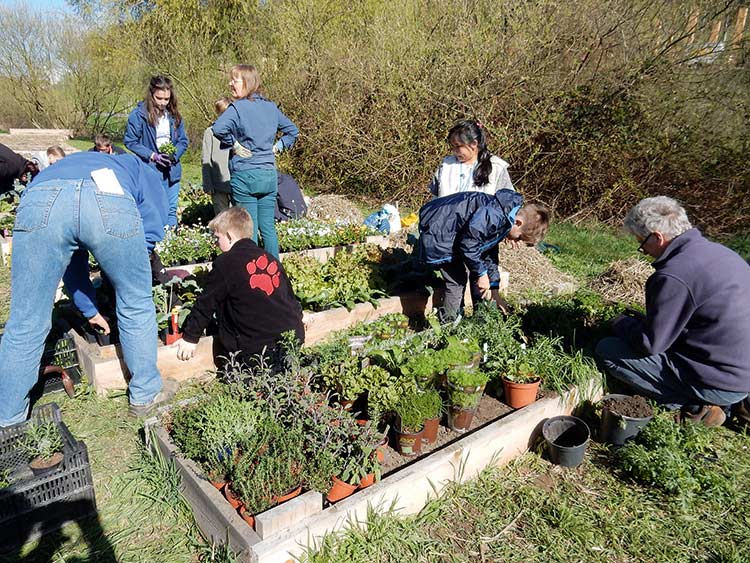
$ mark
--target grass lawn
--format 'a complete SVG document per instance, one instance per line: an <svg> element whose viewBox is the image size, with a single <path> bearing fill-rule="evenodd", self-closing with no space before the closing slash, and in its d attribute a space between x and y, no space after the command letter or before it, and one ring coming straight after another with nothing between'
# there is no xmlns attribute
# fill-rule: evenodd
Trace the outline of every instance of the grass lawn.
<svg viewBox="0 0 750 563"><path fill-rule="evenodd" d="M327 538L320 550L307 554L309 562L486 562L494 561L709 562L750 562L750 438L743 433L721 427L710 434L711 445L729 484L722 495L700 493L671 496L631 481L612 466L612 453L605 447L592 443L583 465L574 470L560 470L530 452L506 467L487 469L479 478L455 487L416 516L403 518L396 515L374 516L367 531L355 530ZM229 556L206 547L177 489L178 483L173 470L161 460L151 457L142 445L139 423L127 416L127 402L124 392L100 398L81 389L76 400L59 393L45 398L60 403L65 420L75 436L88 444L100 517L82 527L74 525L37 543L28 544L21 553L0 556L0 562L151 562L232 561ZM611 260L636 255L633 240L597 226L555 225L547 240L561 249L551 257L560 268L582 279L603 271ZM7 319L9 294L8 268L0 266L0 321ZM196 391L189 387L180 393L186 397Z"/></svg>

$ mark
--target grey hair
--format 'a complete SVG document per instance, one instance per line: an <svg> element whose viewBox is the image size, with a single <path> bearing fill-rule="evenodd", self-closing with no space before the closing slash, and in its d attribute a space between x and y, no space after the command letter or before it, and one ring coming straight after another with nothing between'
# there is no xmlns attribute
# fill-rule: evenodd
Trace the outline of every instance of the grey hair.
<svg viewBox="0 0 750 563"><path fill-rule="evenodd" d="M651 233L658 231L664 235L667 240L671 240L684 233L692 227L685 210L675 199L665 196L657 196L643 199L629 211L624 221L624 228L633 235L641 237L646 237Z"/></svg>

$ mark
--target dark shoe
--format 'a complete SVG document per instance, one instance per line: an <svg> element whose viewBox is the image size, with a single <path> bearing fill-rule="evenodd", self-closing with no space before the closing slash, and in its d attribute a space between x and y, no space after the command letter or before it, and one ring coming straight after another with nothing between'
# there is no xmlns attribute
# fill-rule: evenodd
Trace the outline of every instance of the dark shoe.
<svg viewBox="0 0 750 563"><path fill-rule="evenodd" d="M179 387L179 383L175 380L171 379L164 379L162 389L151 402L143 405L129 405L129 415L140 418L145 418L151 416L158 406L173 399Z"/></svg>
<svg viewBox="0 0 750 563"><path fill-rule="evenodd" d="M726 414L721 406L713 405L704 405L698 408L683 407L680 413L680 422L700 423L707 427L714 427L721 426L726 420Z"/></svg>
<svg viewBox="0 0 750 563"><path fill-rule="evenodd" d="M738 423L743 424L750 427L750 396L733 406L733 414Z"/></svg>

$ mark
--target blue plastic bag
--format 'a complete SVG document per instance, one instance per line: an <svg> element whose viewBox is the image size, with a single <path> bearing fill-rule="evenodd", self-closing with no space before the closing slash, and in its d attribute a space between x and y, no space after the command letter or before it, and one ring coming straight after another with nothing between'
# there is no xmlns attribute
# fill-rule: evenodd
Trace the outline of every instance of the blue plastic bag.
<svg viewBox="0 0 750 563"><path fill-rule="evenodd" d="M372 213L364 220L364 224L368 227L379 231L385 234L390 234L390 225L388 212L384 210L380 210Z"/></svg>

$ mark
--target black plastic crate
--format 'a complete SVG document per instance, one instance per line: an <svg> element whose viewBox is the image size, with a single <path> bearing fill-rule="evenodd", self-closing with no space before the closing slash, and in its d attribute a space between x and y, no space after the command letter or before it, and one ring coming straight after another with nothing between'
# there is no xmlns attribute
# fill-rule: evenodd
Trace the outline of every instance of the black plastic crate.
<svg viewBox="0 0 750 563"><path fill-rule="evenodd" d="M10 486L0 489L0 550L7 551L41 535L59 529L62 525L96 513L96 503L87 449L84 443L75 439L61 419L60 409L56 403L50 403L39 407L32 412L32 420L40 423L55 422L63 440L64 461L53 471L43 476L34 476L28 465L30 458L18 445L30 423L26 422L0 429L0 469L9 471Z"/></svg>

